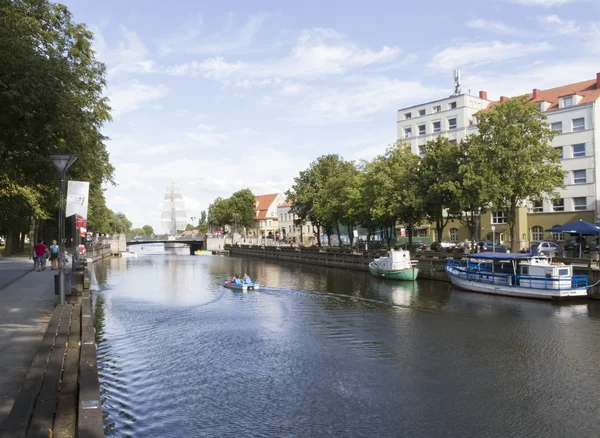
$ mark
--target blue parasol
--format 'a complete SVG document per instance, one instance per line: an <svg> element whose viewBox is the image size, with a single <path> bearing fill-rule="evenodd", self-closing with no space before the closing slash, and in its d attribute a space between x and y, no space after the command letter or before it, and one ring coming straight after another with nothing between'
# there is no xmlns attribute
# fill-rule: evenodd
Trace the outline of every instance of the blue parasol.
<svg viewBox="0 0 600 438"><path fill-rule="evenodd" d="M563 233L572 235L587 236L596 236L600 235L600 226L581 220L578 221L559 226L556 226L545 230L546 232L559 233ZM581 259L581 242L579 245L579 255Z"/></svg>

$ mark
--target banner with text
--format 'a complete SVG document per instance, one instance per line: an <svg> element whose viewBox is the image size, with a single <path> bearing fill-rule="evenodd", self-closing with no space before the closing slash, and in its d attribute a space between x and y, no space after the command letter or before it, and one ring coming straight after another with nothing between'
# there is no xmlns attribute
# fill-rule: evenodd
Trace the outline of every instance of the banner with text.
<svg viewBox="0 0 600 438"><path fill-rule="evenodd" d="M68 181L68 183L66 213L66 218L75 214L80 216L85 219L87 219L88 210L89 182L73 181Z"/></svg>

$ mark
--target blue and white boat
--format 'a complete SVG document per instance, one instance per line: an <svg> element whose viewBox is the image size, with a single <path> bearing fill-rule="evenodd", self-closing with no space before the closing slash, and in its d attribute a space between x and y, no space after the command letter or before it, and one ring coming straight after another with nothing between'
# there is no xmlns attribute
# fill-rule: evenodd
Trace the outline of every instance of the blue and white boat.
<svg viewBox="0 0 600 438"><path fill-rule="evenodd" d="M224 287L237 291L247 292L249 290L259 290L260 286L258 283L254 283L250 284L246 283L240 283L224 282L223 285Z"/></svg>
<svg viewBox="0 0 600 438"><path fill-rule="evenodd" d="M573 275L572 266L561 263L553 263L551 258L529 254L522 254L484 252L470 255L466 259L460 260L449 259L445 269L451 280L452 284L462 289L470 291L502 295L543 299L555 299L579 297L587 297L588 279L587 275Z"/></svg>

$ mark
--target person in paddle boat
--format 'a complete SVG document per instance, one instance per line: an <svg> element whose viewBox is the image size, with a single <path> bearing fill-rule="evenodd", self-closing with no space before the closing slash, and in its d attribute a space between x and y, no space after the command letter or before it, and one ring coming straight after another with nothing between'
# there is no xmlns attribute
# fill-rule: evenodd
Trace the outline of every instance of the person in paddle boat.
<svg viewBox="0 0 600 438"><path fill-rule="evenodd" d="M239 278L237 274L233 276L232 280L228 282L228 284L241 285L243 284L241 280Z"/></svg>
<svg viewBox="0 0 600 438"><path fill-rule="evenodd" d="M243 279L243 283L249 285L253 285L253 283L250 277L245 273L244 274Z"/></svg>

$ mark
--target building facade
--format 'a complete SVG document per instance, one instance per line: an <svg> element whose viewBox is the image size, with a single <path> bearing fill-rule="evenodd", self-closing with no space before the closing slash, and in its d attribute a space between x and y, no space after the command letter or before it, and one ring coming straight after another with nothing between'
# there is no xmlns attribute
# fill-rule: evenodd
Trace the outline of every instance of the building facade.
<svg viewBox="0 0 600 438"><path fill-rule="evenodd" d="M278 220L281 239L294 243L307 244L311 244L316 243L316 238L314 233L312 224L309 222L305 222L301 224L297 223L298 218L296 214L291 213L290 210L293 204L290 202L286 202L279 205L277 209Z"/></svg>
<svg viewBox="0 0 600 438"><path fill-rule="evenodd" d="M411 147L412 152L422 156L422 147L429 141L440 135L447 137L451 141L459 141L469 133L469 127L475 123L475 114L487 108L490 102L485 91L480 91L478 97L467 94L454 95L447 98L405 108L398 110L398 119L397 124L398 138L406 141Z"/></svg>
<svg viewBox="0 0 600 438"><path fill-rule="evenodd" d="M524 248L531 241L549 239L560 241L571 237L544 232L549 228L581 219L592 223L600 220L599 176L600 162L594 146L599 142L598 122L600 115L599 104L600 94L600 72L596 78L545 90L534 89L529 96L529 101L537 104L547 117L547 123L557 132L552 145L559 150L562 166L566 173L563 189L559 189L560 200L547 199L539 203L530 203L519 211L516 225L519 238ZM496 102L487 101L487 93L480 91L478 99L470 95L462 101L457 100L456 107L452 108L454 99L462 96L452 97L429 103L398 110L398 137L409 142L414 153L420 154L419 147L437 135L444 135L453 140L459 140L469 134L477 134L477 117L473 107L486 103L485 107L478 110L486 110L509 98L503 96ZM488 212L480 216L477 239L489 239L493 237L502 242L509 242L506 215L502 212ZM462 223L453 220L444 231L443 240L460 241L468 237L468 232ZM432 228L427 227L416 232L435 238ZM420 114L425 110L425 115L413 118L414 111ZM458 116L463 103L463 117ZM410 127L409 136L407 139L405 129ZM414 126L416 126L418 135L414 137Z"/></svg>
<svg viewBox="0 0 600 438"><path fill-rule="evenodd" d="M281 204L285 201L282 195L276 193L256 196L255 209L256 216L255 219L255 227L257 230L259 238L273 238L277 235L279 227L278 223L277 206Z"/></svg>

